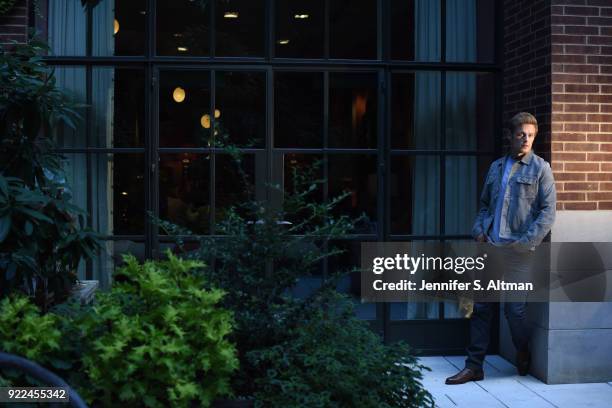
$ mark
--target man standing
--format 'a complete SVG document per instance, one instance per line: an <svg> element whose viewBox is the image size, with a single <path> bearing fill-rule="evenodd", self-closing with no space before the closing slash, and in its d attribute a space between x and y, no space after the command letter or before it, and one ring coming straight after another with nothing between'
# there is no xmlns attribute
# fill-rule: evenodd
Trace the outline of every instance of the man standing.
<svg viewBox="0 0 612 408"><path fill-rule="evenodd" d="M498 247L507 254L504 258L504 269L507 274L519 276L528 269L535 247L540 244L551 228L554 221L556 208L556 192L551 166L532 151L532 145L538 131L537 119L529 113L522 112L515 115L510 121L510 153L492 163L489 169L480 199L480 208L473 227L472 233L477 242L487 242ZM490 328L495 304L476 302L470 321L470 343L468 347L465 368L455 375L446 379L446 384L450 385L482 380L484 376L483 364L490 337ZM528 346L530 333L526 320L526 301L519 302L505 302L504 313L509 325L513 342L517 350L516 366L520 375L527 375L531 358Z"/></svg>

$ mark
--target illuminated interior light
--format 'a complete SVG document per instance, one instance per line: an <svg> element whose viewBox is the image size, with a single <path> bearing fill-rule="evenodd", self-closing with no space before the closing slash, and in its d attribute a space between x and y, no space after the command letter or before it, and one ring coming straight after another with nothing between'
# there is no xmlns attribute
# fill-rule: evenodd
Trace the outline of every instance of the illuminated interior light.
<svg viewBox="0 0 612 408"><path fill-rule="evenodd" d="M183 102L186 96L186 93L184 89L180 87L178 87L174 89L173 94L173 99L178 103L179 103Z"/></svg>
<svg viewBox="0 0 612 408"><path fill-rule="evenodd" d="M206 114L201 117L200 123L203 128L208 129L211 127L211 119L209 114Z"/></svg>
<svg viewBox="0 0 612 408"><path fill-rule="evenodd" d="M238 12L234 11L228 11L224 13L224 18L231 19L235 19L239 17L239 16Z"/></svg>
<svg viewBox="0 0 612 408"><path fill-rule="evenodd" d="M294 17L296 19L308 19L309 17L309 15L307 14L295 14Z"/></svg>
<svg viewBox="0 0 612 408"><path fill-rule="evenodd" d="M289 43L290 42L289 39L281 39L283 40L278 40L277 43L281 45L285 45Z"/></svg>
<svg viewBox="0 0 612 408"><path fill-rule="evenodd" d="M188 48L184 47L177 47L177 50L180 52L184 52L188 51Z"/></svg>
<svg viewBox="0 0 612 408"><path fill-rule="evenodd" d="M120 25L118 21L119 20L114 19L114 32L115 36L119 31L120 29Z"/></svg>

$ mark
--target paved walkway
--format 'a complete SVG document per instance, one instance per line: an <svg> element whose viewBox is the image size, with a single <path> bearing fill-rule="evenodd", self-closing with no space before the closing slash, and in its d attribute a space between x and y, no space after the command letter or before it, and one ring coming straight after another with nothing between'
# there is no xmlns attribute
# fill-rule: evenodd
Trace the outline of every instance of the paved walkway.
<svg viewBox="0 0 612 408"><path fill-rule="evenodd" d="M487 356L485 363L485 379L482 381L450 386L444 384L446 377L454 374L464 366L465 357L459 356L448 356L444 357L420 357L421 364L431 368L431 372L425 370L423 383L425 387L435 397L436 407L445 408L467 407L482 408L577 408L585 407L594 408L612 408L612 383L567 384L553 385L548 385L530 375L522 377L517 374L514 366L500 356Z"/></svg>

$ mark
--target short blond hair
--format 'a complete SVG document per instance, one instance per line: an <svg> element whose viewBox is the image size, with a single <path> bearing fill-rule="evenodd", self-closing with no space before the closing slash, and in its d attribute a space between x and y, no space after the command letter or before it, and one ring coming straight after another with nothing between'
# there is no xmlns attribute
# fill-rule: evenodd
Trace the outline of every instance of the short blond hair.
<svg viewBox="0 0 612 408"><path fill-rule="evenodd" d="M525 124L529 124L534 125L537 135L538 131L538 124L537 120L533 114L526 112L519 112L512 117L509 121L509 126L511 133L515 133L516 129L520 127L521 125Z"/></svg>

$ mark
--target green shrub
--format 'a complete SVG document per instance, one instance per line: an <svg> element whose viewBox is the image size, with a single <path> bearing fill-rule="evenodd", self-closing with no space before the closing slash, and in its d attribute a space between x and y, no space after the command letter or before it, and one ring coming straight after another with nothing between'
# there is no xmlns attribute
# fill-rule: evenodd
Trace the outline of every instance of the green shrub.
<svg viewBox="0 0 612 408"><path fill-rule="evenodd" d="M188 406L197 401L199 406L208 406L218 396L231 394L229 378L238 365L235 348L227 339L232 327L232 315L218 306L224 294L221 290L205 290L202 275L194 272L202 263L178 259L170 254L167 261L139 263L131 256L124 256L126 265L116 273L117 282L109 293L98 293L94 306L81 306L75 302L58 306L45 316L39 316L36 307L23 298L3 301L0 316L6 316L0 323L0 347L16 354L24 355L46 366L67 380L90 404L105 406L147 407Z"/></svg>
<svg viewBox="0 0 612 408"><path fill-rule="evenodd" d="M265 376L256 379L256 407L369 407L373 408L433 406L433 400L419 381L422 377L421 370L427 368L418 364L409 347L401 342L390 347L383 344L378 336L371 331L364 322L356 318L351 303L340 294L322 293L298 316L294 316L296 324L292 325L286 341L262 350L251 351L247 355L254 365L265 368Z"/></svg>
<svg viewBox="0 0 612 408"><path fill-rule="evenodd" d="M76 269L81 261L93 258L100 246L98 236L85 227L85 212L70 204L71 198L62 166L62 156L53 150L55 146L49 131L62 122L74 128L74 121L80 117L74 109L78 106L57 88L53 71L41 60L41 56L49 47L33 38L28 44L16 46L13 50L0 49L0 143L0 298L17 290L36 297L36 301L45 310L53 304L63 301L68 295L76 279Z"/></svg>
<svg viewBox="0 0 612 408"><path fill-rule="evenodd" d="M0 302L0 350L21 355L29 359L43 363L47 363L50 355L57 353L60 348L61 333L58 329L58 317L51 314L41 315L40 310L25 297L17 295L3 298Z"/></svg>
<svg viewBox="0 0 612 408"><path fill-rule="evenodd" d="M314 179L317 168L294 169L291 187L282 192L284 199L282 208L275 208L268 203L251 199L229 210L216 228L222 238L200 237L198 247L188 249L178 237L179 247L184 249L184 258L214 261L214 268L204 268L202 272L210 284L225 290L224 306L233 311L236 318L236 328L232 336L238 348L242 368L233 378L233 390L240 396L255 397L258 405L295 407L326 406L422 406L432 400L418 381L422 367L417 365L411 351L403 345L384 345L381 338L367 329L364 322L359 321L346 306L351 300L345 295L334 293L339 279L355 270L333 271L323 278L320 289L302 299L291 295L300 278L311 276L318 268L321 261L342 253L332 244L368 221L365 216L355 219L334 215L334 208L349 194L345 194L323 203L315 199L323 181ZM228 151L235 159L247 192L254 191L241 167L241 153L231 146ZM161 220L160 225L173 236L180 236L191 232Z"/></svg>

